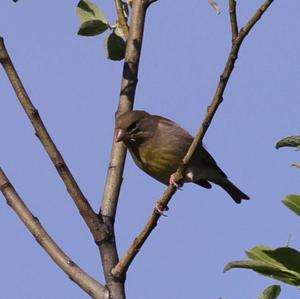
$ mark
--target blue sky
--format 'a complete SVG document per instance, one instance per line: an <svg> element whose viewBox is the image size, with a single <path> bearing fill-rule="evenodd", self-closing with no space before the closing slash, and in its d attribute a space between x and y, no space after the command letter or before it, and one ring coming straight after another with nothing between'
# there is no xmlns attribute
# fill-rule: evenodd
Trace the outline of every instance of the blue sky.
<svg viewBox="0 0 300 299"><path fill-rule="evenodd" d="M185 185L183 192L177 192L170 205L169 218L163 218L133 263L127 275L127 294L130 299L171 298L175 299L188 298L224 299L257 298L264 288L277 282L246 270L232 270L225 274L221 271L225 264L232 260L245 258L244 251L256 245L285 246L291 234L290 246L300 249L299 219L280 203L286 194L299 194L299 171L289 165L300 160L299 152L289 149L276 150L274 146L281 137L299 134L300 46L299 36L300 21L299 16L300 4L298 0L274 2L266 14L249 35L242 46L236 66L224 95L224 100L204 140L207 148L235 184L251 197L251 201L236 205L223 190L217 187L207 190L191 184ZM102 194L109 158L121 77L122 63L109 61L104 57L103 36L90 38L77 36L78 22L75 11L77 1L21 1L17 3L8 0L0 2L0 28L13 61L33 102L38 109L50 133L92 206L98 210ZM194 134L199 126L213 95L230 48L231 35L226 1L218 1L223 11L217 16L206 1L161 1L151 6L147 16L135 107L173 119ZM103 282L102 271L96 246L57 174L35 135L30 123L22 110L2 69L0 73L0 95L1 99L0 120L1 133L0 164L23 199L63 250L91 275ZM45 254L0 196L0 235L2 239L0 252L1 276L1 297L13 299L88 298ZM116 230L120 256L124 252L149 217L155 202L166 188L140 171L128 156L117 215ZM238 1L238 18L241 26L252 16L262 1ZM116 17L112 1L96 1L112 23ZM283 284L280 299L296 298L298 289Z"/></svg>

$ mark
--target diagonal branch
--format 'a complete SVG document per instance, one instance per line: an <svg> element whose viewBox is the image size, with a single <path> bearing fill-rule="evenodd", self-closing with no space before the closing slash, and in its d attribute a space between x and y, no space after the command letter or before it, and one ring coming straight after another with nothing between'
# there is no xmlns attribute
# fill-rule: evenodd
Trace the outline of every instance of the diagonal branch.
<svg viewBox="0 0 300 299"><path fill-rule="evenodd" d="M224 70L220 77L220 80L211 104L208 108L208 110L199 130L192 144L183 160L183 166L187 165L189 161L199 144L201 143L208 128L219 106L223 100L223 94L231 74L234 68L234 65L238 57L238 53L241 45L244 39L248 34L253 27L258 21L274 0L266 0L264 3L250 20L245 27L241 28L240 32L239 32L235 41L232 45Z"/></svg>
<svg viewBox="0 0 300 299"><path fill-rule="evenodd" d="M68 257L49 235L38 220L38 218L33 215L17 193L1 168L0 169L0 189L7 201L7 203L16 213L27 228L32 234L41 247L45 250L52 259L69 277L73 281L81 287L87 294L96 299L108 299L108 290L85 272L74 262Z"/></svg>
<svg viewBox="0 0 300 299"><path fill-rule="evenodd" d="M243 38L247 35L252 28L259 20L268 8L273 2L275 0L266 0L257 11L254 15L244 27L245 28L241 28L239 35L243 36L241 37Z"/></svg>
<svg viewBox="0 0 300 299"><path fill-rule="evenodd" d="M219 83L214 96L202 123L188 151L176 173L176 179L182 178L182 174L186 166L190 160L197 147L201 144L205 134L219 106L223 100L223 94L228 81L233 70L235 62L237 59L240 47L244 39L253 27L272 3L274 0L266 0L264 3L250 20L245 27L241 29L232 45L223 73L221 74ZM141 233L137 236L124 255L120 260L120 261L112 271L112 274L116 277L123 277L125 274L131 263L152 231L156 226L161 215L153 212ZM170 185L165 192L158 204L164 210L176 191L175 187Z"/></svg>
<svg viewBox="0 0 300 299"><path fill-rule="evenodd" d="M100 224L101 224L97 215L92 209L89 203L83 194L56 146L52 140L37 110L32 103L17 73L6 49L3 38L0 36L0 61L15 91L16 95L24 109L34 128L37 136L44 147L65 185L70 195L73 199L87 225L92 233L97 244L105 237L103 232L100 228Z"/></svg>

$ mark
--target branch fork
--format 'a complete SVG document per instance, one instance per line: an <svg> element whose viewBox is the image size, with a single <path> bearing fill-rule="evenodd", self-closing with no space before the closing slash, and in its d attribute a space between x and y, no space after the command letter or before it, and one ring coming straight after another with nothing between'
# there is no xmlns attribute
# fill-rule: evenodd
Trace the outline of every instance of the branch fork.
<svg viewBox="0 0 300 299"><path fill-rule="evenodd" d="M124 283L129 266L158 222L161 215L154 210L142 231L134 240L122 258L119 260L115 239L114 228L114 223L121 184L126 154L124 145L113 142L110 162L108 168L105 188L99 213L95 213L88 201L82 192L46 129L37 110L33 105L16 71L5 47L3 40L0 36L0 61L14 89L16 94L35 130L36 135L40 140L68 190L80 213L90 230L99 249L102 260L106 283L105 287L92 278L75 264L56 244L47 233L38 220L29 210L16 192L0 167L0 189L9 204L15 211L40 244L65 273L94 299L125 299ZM132 0L132 8L131 23L129 28L123 9L121 0L115 0L119 23L122 29L127 42L120 96L118 109L118 113L123 113L132 109L138 77L138 71L147 7L158 0ZM201 142L219 106L223 100L224 91L234 67L240 47L244 39L272 3L274 0L266 0L244 27L239 30L236 11L236 0L229 0L229 9L232 37L232 46L226 64L222 73L213 98L202 123L187 153L175 174L175 178L180 180L185 169L196 149ZM170 184L159 201L162 208L166 208L177 188Z"/></svg>
<svg viewBox="0 0 300 299"><path fill-rule="evenodd" d="M238 32L238 27L236 13L236 4L234 0L229 0L231 25L232 31L232 47L230 52L222 74L220 76L220 80L211 103L208 107L207 112L197 133L189 149L176 172L175 176L176 180L181 178L186 166L189 162L199 144L201 144L203 139L216 112L220 104L222 103L224 91L234 67L235 61L237 60L238 54L241 44L252 28L258 21L268 8L272 4L273 0L266 0L263 4L245 26ZM123 277L137 253L138 253L145 241L157 224L161 214L153 212L143 229L135 239L117 265L112 269L112 273L116 278ZM162 208L165 208L177 190L174 186L170 185L166 190L161 198L158 202Z"/></svg>

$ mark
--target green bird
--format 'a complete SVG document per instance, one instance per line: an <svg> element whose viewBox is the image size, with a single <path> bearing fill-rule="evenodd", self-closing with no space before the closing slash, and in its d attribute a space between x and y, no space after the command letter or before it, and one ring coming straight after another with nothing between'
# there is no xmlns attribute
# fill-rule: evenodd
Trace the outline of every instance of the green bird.
<svg viewBox="0 0 300 299"><path fill-rule="evenodd" d="M235 186L217 164L215 160L201 144L197 148L192 158L186 168L181 182L176 182L173 176L177 169L181 161L187 152L194 138L184 129L174 122L161 116L153 115L141 110L135 111L130 111L120 115L116 115L116 142L123 141L129 150L133 159L138 167L155 179L164 184L173 184L177 187L186 182L192 182L208 189L212 187L211 183L217 184L227 192L237 204L243 199L248 201L249 197Z"/></svg>

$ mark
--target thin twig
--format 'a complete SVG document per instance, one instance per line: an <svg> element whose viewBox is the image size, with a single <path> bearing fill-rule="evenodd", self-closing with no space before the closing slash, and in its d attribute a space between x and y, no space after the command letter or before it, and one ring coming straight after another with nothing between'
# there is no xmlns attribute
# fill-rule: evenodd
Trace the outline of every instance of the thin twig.
<svg viewBox="0 0 300 299"><path fill-rule="evenodd" d="M185 168L196 149L201 143L206 132L217 110L223 99L223 94L229 78L233 70L235 62L237 58L240 47L243 40L270 5L272 4L273 0L266 0L264 3L250 20L245 27L240 30L233 44L224 69L211 104L209 107L204 119L189 149L177 171L175 178L180 179ZM132 243L120 261L112 271L113 275L116 277L123 277L135 256L140 250L145 241L157 224L157 222L161 215L154 212L153 213L142 231ZM158 204L164 210L173 195L176 191L174 186L169 186Z"/></svg>
<svg viewBox="0 0 300 299"><path fill-rule="evenodd" d="M237 19L236 8L236 1L234 0L229 0L229 10L231 26L232 36L232 43L233 43L237 35L239 30L238 27Z"/></svg>
<svg viewBox="0 0 300 299"><path fill-rule="evenodd" d="M124 255L120 260L118 264L112 269L112 275L117 278L122 277L125 275L131 263L140 250L142 246L148 237L156 226L158 221L161 216L155 209L151 216L140 233L134 240ZM166 207L174 194L176 193L176 189L173 185L169 185L159 202L160 207Z"/></svg>
<svg viewBox="0 0 300 299"><path fill-rule="evenodd" d="M266 0L263 4L257 11L255 14L244 27L245 28L241 28L240 33L243 37L244 38L249 32L252 28L258 21L262 16L268 8L274 1L275 0Z"/></svg>
<svg viewBox="0 0 300 299"><path fill-rule="evenodd" d="M0 189L7 201L7 203L16 213L27 228L32 234L41 247L45 250L52 259L69 277L73 281L77 284L89 295L93 298L101 299L105 299L109 298L108 290L85 272L63 252L42 226L37 217L34 216L22 200L10 182L1 168L0 169Z"/></svg>
<svg viewBox="0 0 300 299"><path fill-rule="evenodd" d="M122 1L120 0L115 0L115 4L117 12L118 18L118 23L120 26L124 35L126 40L127 40L129 32L129 27L127 23L127 18L125 16Z"/></svg>
<svg viewBox="0 0 300 299"><path fill-rule="evenodd" d="M122 285L125 279L125 275L117 278L111 275L111 271L119 261L118 256L115 239L114 228L114 223L120 189L122 181L126 152L125 146L121 143L115 143L115 139L113 136L111 156L107 174L105 186L99 214L109 231L110 238L101 243L100 247L106 283L112 292L117 291L111 294L113 298L122 298L120 296ZM132 109L133 105L136 87L138 79L138 70L142 44L145 19L146 12L149 5L148 1L140 0L136 0L132 2L132 12L129 33L127 41L120 96L118 109L117 113L123 113Z"/></svg>
<svg viewBox="0 0 300 299"><path fill-rule="evenodd" d="M92 233L96 243L99 244L102 240L106 238L106 233L102 228L101 223L98 217L83 194L56 146L52 140L37 110L32 103L17 73L6 49L3 38L0 36L0 61L15 91L16 95L24 109L34 128L37 136L44 147L54 165L63 181L70 195L73 199L87 225Z"/></svg>

